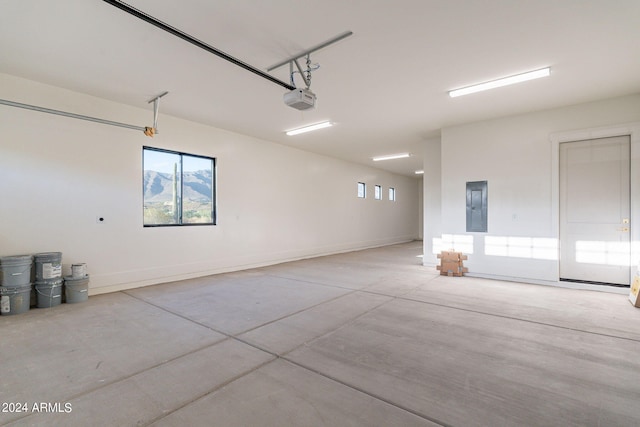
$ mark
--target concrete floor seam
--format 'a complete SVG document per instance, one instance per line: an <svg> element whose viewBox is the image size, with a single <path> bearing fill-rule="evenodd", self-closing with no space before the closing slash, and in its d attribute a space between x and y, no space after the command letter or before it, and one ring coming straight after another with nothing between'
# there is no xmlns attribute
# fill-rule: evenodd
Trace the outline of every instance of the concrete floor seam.
<svg viewBox="0 0 640 427"><path fill-rule="evenodd" d="M426 285L434 279L429 279L426 283L422 283L410 289L403 293L396 295L389 294L380 292L374 291L369 290L366 288L361 289L360 292L376 295L390 297L395 299L398 298L402 298L403 296L415 291L417 289L421 287ZM369 285L372 286L374 285Z"/></svg>
<svg viewBox="0 0 640 427"><path fill-rule="evenodd" d="M241 343L262 351L271 355L277 358L281 357L277 354L252 343L243 340L232 334L218 330L212 327L196 321L166 308L155 304L151 302L137 297L133 295L128 295L147 304L188 321L199 326L206 328L216 333L223 335L225 338L211 345L215 345L229 339L237 341ZM247 331L243 331L238 334L243 334Z"/></svg>
<svg viewBox="0 0 640 427"><path fill-rule="evenodd" d="M346 327L351 325L358 320L364 316L368 314L382 306L394 300L392 299L390 300L381 302L381 303L350 319L337 327L326 332L303 343L283 353L280 357L283 357L288 354L302 347L307 346L311 344L316 341L328 336Z"/></svg>
<svg viewBox="0 0 640 427"><path fill-rule="evenodd" d="M494 317L518 321L550 327L599 336L636 342L640 343L640 339L631 338L591 331L578 329L565 326L536 321L528 319L519 318L505 315L497 314L453 306L409 298L407 297L396 297L400 299L413 302L441 307L461 311L484 315Z"/></svg>
<svg viewBox="0 0 640 427"><path fill-rule="evenodd" d="M272 362L281 358L281 356L273 352L254 344L241 339L235 336L215 329L188 318L172 311L130 294L122 290L123 294L171 314L220 334L224 336L225 338L210 344L179 355L173 358L165 360L147 368L136 372L124 377L116 379L112 381L103 383L99 386L71 396L67 398L68 401L73 400L92 393L103 388L125 381L143 373L172 362L210 347L218 345L228 340L233 340L241 343L271 355L274 358L258 365L247 371L233 377L211 390L195 398L181 406L154 419L144 425L150 425L159 420L205 397L231 383L251 373ZM17 421L27 419L35 414L31 414L9 421L13 423ZM240 332L245 333L246 331Z"/></svg>
<svg viewBox="0 0 640 427"><path fill-rule="evenodd" d="M341 329L351 324L372 311L384 305L393 301L401 300L437 306L460 311L524 322L551 327L613 338L625 339L636 342L637 340L588 331L508 316L490 313L464 308L413 299L405 296L415 290L441 277L438 275L400 295L391 295L362 289L356 290L335 285L323 284L284 277L285 279L299 281L312 284L349 290L350 292L331 299L300 310L237 334L231 334L219 331L209 326L202 324L170 310L134 296L130 295L132 297L206 328L271 355L275 357L268 364L279 358L306 370L393 406L399 409L406 411L426 420L444 426L448 426L441 421L404 407L375 394L371 393L351 384L347 383L290 359L286 355L303 346L308 345ZM278 354L243 339L237 336L301 313L313 308L358 292L371 294L392 298L372 308L336 328L297 347L282 354ZM239 376L229 383L241 378L254 370ZM272 277L283 278L283 277L269 275ZM197 401L205 396L200 396ZM205 395L211 394L214 390Z"/></svg>
<svg viewBox="0 0 640 427"><path fill-rule="evenodd" d="M310 372L354 390L407 412L426 420L444 427L450 427L448 424L398 404L375 394L366 391L358 387L343 381L290 359L286 355L302 347L307 346L312 343L330 335L342 329L351 325L358 320L384 305L389 303L399 298L390 295L376 294L377 295L389 297L390 299L382 302L333 329L298 346L282 354L277 355L279 358L295 365ZM271 352L258 346L247 342L236 337L234 339L266 352ZM364 291L353 291L355 292L362 292Z"/></svg>
<svg viewBox="0 0 640 427"><path fill-rule="evenodd" d="M441 421L436 420L412 410L398 405L379 396L367 392L361 389L298 363L284 356L273 352L260 346L242 339L237 336L218 331L213 328L201 324L165 308L144 300L138 298L132 295L128 295L134 298L189 321L212 330L213 331L225 335L228 339L232 339L239 342L274 356L275 358L258 366L251 370L235 377L222 385L194 399L190 402L168 413L156 418L146 425L150 425L157 421L186 406L204 398L212 393L233 382L276 360L281 359L293 364L303 369L352 389L417 416L421 418L445 427L450 427ZM392 297L393 299L384 302L369 310L337 328L332 330L321 336L321 338L338 330L385 304L396 299ZM332 299L334 300L360 291L355 290L349 293ZM299 313L314 307L309 307L296 313ZM318 337L302 345L305 345L316 340ZM330 301L326 301L314 306L317 306ZM223 340L212 345L220 344ZM294 350L289 350L285 355ZM281 320L290 316L284 316ZM249 331L243 331L240 335ZM261 324L259 327L265 326Z"/></svg>
<svg viewBox="0 0 640 427"><path fill-rule="evenodd" d="M268 325L272 324L296 315L302 313L306 311L320 306L324 304L329 303L358 292L357 290L351 290L351 291L341 295L335 297L304 308L281 317L264 323L249 329L240 332L235 335L245 334Z"/></svg>
<svg viewBox="0 0 640 427"><path fill-rule="evenodd" d="M139 301L166 312L181 318L189 322L205 328L222 335L226 336L228 339L231 335L221 331L217 330L212 327L192 319L181 314L173 311L165 307L155 304L152 302L136 296L124 291L121 292Z"/></svg>
<svg viewBox="0 0 640 427"><path fill-rule="evenodd" d="M426 415L399 405L393 402L335 378L296 362L284 356L294 350L335 332L351 324L371 312L388 303L397 299L397 297L386 295L381 295L392 298L381 303L334 329L299 346L281 355L273 352L258 345L242 339L237 336L300 313L321 305L358 292L363 292L358 290L353 290L351 292L314 305L298 311L289 315L249 330L243 331L236 335L228 334L210 327L202 324L165 308L139 298L133 295L128 295L132 297L155 307L209 329L215 332L225 335L228 339L232 339L246 345L274 356L275 358L256 367L249 371L237 376L205 394L194 399L190 402L174 410L155 419L146 425L152 424L176 411L205 397L227 385L235 381L276 360L281 359L293 364L303 369L352 389L414 415L444 427L449 427L449 425ZM220 344L223 340L212 345Z"/></svg>
<svg viewBox="0 0 640 427"><path fill-rule="evenodd" d="M103 382L98 386L86 390L80 393L70 396L65 400L69 401L77 399L95 392L106 387L108 387L130 379L136 376L157 368L177 360L221 343L230 339L230 337L226 337L226 338L182 354L166 360L126 376L107 382ZM24 420L37 414L29 414L22 417L17 418L5 424L0 424L0 427L7 425L10 423L14 423L20 420Z"/></svg>
<svg viewBox="0 0 640 427"><path fill-rule="evenodd" d="M289 277L269 274L266 274L270 277L282 279L293 280L305 283L329 287L333 288L349 290L355 292L364 292L375 295L391 297L396 297L396 295L386 293L367 290L367 287L373 286L377 283L381 282L383 280L379 280L375 283L370 284L362 288L355 289L345 286L317 282L315 281L303 280L296 278ZM434 276L428 280L424 283L422 283L400 295L405 295L408 293L412 292L418 288L425 285L438 278L440 276Z"/></svg>
<svg viewBox="0 0 640 427"><path fill-rule="evenodd" d="M289 280L321 286L333 288L342 289L353 291L357 291L358 289L349 288L349 287L332 284L324 283L310 280L306 280L297 278L277 275L267 273L266 276L272 277L272 278Z"/></svg>
<svg viewBox="0 0 640 427"><path fill-rule="evenodd" d="M372 294L378 296L383 296L391 299L382 302L381 303L350 319L337 327L318 336L280 355L282 357L304 346L306 346L312 343L351 325L358 320L381 307L396 300L404 298L396 296L380 293L363 290L358 290L346 295L350 295L354 293L363 293ZM417 286L419 287L423 285Z"/></svg>
<svg viewBox="0 0 640 427"><path fill-rule="evenodd" d="M412 409L396 403L385 398L365 390L359 387L336 378L300 363L286 357L282 357L283 360L308 371L342 385L380 401L399 409L412 414L420 418L439 425L443 427L453 427L453 426L442 421L428 416Z"/></svg>
<svg viewBox="0 0 640 427"><path fill-rule="evenodd" d="M222 334L228 337L234 337L241 334L247 333L273 323L280 321L308 310L358 292L360 290L356 290L348 288L340 288L350 291L346 293L304 308L256 326L239 332L235 334L224 332L210 326L194 320L186 316L171 310L163 306L155 304L150 301L131 294L126 291L120 291L123 293L133 298L186 320L193 323L211 330L217 333ZM335 287L330 285L324 285L322 286ZM295 279L284 278L284 279L293 280Z"/></svg>
<svg viewBox="0 0 640 427"><path fill-rule="evenodd" d="M279 359L276 355L276 358L269 360L258 365L249 370L230 378L203 394L195 397L189 401L177 407L172 410L165 413L151 420L144 425L148 426L194 403L199 401L216 392L222 389L228 385L246 376Z"/></svg>
<svg viewBox="0 0 640 427"><path fill-rule="evenodd" d="M129 296L154 307L193 323L225 336L223 340L217 342L210 345L216 345L228 339L231 339L266 353L277 358L281 358L281 355L239 337L239 336L274 322L269 322L248 330L239 332L238 334L232 334L221 331L209 326L193 320L178 313L176 313L164 307L152 303L152 302L141 299L133 295L129 295ZM293 315L298 314L309 309L330 301L325 301L325 302L317 304L313 306L277 320L282 320ZM332 301L358 291L353 291L353 292L329 300Z"/></svg>

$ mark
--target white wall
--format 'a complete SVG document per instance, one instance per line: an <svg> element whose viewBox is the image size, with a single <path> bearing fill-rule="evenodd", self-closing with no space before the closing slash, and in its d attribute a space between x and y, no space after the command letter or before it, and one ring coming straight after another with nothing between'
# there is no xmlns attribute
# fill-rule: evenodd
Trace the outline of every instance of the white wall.
<svg viewBox="0 0 640 427"><path fill-rule="evenodd" d="M424 236L424 223L423 219L424 215L423 208L424 210L424 195L423 180L418 178L417 182L418 186L417 192L418 190L418 202L419 206L418 213L418 239L422 240Z"/></svg>
<svg viewBox="0 0 640 427"><path fill-rule="evenodd" d="M160 110L159 124L160 134L151 139L136 131L64 117L0 105L0 256L61 250L66 273L71 263L86 262L91 276L90 293L94 294L313 256L407 241L418 237L418 184L415 179L314 154L164 115ZM142 224L142 149L143 145L217 158L218 226L144 228ZM136 108L7 75L0 74L0 98L8 100L143 126L152 124L152 107ZM365 200L356 198L357 181L367 182L369 194ZM383 185L384 201L373 200L373 184ZM396 187L397 202L386 201L389 186ZM105 218L103 225L96 222L97 215Z"/></svg>
<svg viewBox="0 0 640 427"><path fill-rule="evenodd" d="M490 236L504 236L558 239L557 168L557 142L552 142L551 137L554 133L592 128L611 127L640 120L640 94L562 108L450 127L442 130L441 195L441 233L452 235L461 242L466 238L473 238L472 251L460 248L465 244L460 244L458 249L469 253L469 259L465 263L471 275L544 283L558 281L558 260L521 257L485 255L485 237ZM466 233L465 193L467 181L488 181L488 233ZM632 204L638 207L640 198L637 189L632 191ZM425 206L425 222L429 220ZM425 236L425 247L429 244Z"/></svg>
<svg viewBox="0 0 640 427"><path fill-rule="evenodd" d="M442 233L441 224L441 138L434 138L425 141L424 159L423 194L424 207L423 211L424 219L423 231L424 235L423 240L423 264L432 266L439 263L433 250L433 240L440 238Z"/></svg>

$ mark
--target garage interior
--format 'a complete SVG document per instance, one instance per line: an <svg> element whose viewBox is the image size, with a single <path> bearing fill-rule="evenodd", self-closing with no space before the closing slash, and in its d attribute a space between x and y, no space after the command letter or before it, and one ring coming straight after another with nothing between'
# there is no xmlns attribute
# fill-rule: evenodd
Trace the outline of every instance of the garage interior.
<svg viewBox="0 0 640 427"><path fill-rule="evenodd" d="M639 310L628 301L640 258L640 89L638 50L640 6L637 1L480 1L322 2L218 2L33 0L0 4L0 257L61 251L64 276L74 263L87 263L89 301L0 316L3 364L0 373L0 425L328 425L622 425L640 424ZM457 97L453 90L537 70L549 70L542 78ZM440 275L438 254L450 250L466 254L464 277ZM208 182L180 163L150 165L156 155L208 161ZM314 108L289 106L291 94L305 87L316 96ZM329 126L292 137L288 131L325 122ZM149 22L152 18L170 27L168 32ZM142 12L143 18L125 12L126 6Z"/></svg>
<svg viewBox="0 0 640 427"><path fill-rule="evenodd" d="M638 420L638 341L640 334L636 312L623 295L475 278L442 276L421 266L416 256L422 251L419 241L94 296L87 303L30 311L28 317L8 316L3 321L3 395L16 402L60 402L61 411L2 415L9 425L222 425L227 426L362 425L398 426L575 425L635 425Z"/></svg>

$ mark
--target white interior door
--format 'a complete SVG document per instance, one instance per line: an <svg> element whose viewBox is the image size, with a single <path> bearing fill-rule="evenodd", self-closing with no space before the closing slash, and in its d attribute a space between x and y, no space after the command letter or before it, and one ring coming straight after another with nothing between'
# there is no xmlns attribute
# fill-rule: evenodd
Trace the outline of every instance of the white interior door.
<svg viewBox="0 0 640 427"><path fill-rule="evenodd" d="M626 285L630 283L630 136L615 137L564 143L560 144L560 279Z"/></svg>

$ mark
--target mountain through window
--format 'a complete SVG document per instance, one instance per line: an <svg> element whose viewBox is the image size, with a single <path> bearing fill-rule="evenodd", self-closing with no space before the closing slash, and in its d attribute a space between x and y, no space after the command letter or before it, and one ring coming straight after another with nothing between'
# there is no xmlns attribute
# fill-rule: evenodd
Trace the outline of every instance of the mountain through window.
<svg viewBox="0 0 640 427"><path fill-rule="evenodd" d="M216 159L208 157L189 154L147 147L143 147L143 174L144 226L208 225L215 225L216 221L215 186L215 171Z"/></svg>

